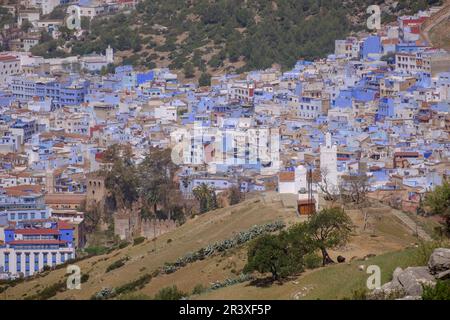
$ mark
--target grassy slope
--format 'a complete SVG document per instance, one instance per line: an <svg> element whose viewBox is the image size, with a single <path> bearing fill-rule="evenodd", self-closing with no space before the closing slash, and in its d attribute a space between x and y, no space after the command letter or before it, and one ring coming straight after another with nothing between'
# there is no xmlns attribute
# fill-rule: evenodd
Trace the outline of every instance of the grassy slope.
<svg viewBox="0 0 450 320"><path fill-rule="evenodd" d="M82 290L76 290L61 292L54 299L88 299L103 287L117 287L134 280L145 274L149 274L166 262L172 262L186 253L198 249L218 240L230 238L234 233L248 229L254 225L282 219L289 224L300 221L286 200L284 204L272 193L270 199L266 201L259 197L233 207L218 210L189 221L184 225L176 230L160 237L155 242L149 241L135 247L131 246L108 254L88 259L77 263L83 272L89 274L89 280L82 285ZM330 254L334 257L340 254L348 258L360 258L370 253L379 254L402 249L416 241L409 231L404 228L402 224L385 209L372 209L367 230L362 230L362 214L355 209L348 212L356 226L352 240L346 247ZM151 297L162 288L176 284L180 290L190 293L196 285L201 284L208 288L212 282L233 278L242 270L246 260L246 250L245 246L191 264L170 275L161 275L154 278L142 289L137 293ZM305 285L316 284L316 288L308 298L329 298L345 296L358 280L363 279L364 273L357 271L353 262L352 266L342 265L308 272L300 278L305 280ZM266 289L248 287L244 284L212 292L201 298L246 298L289 299L301 287L290 282L281 287L276 286ZM28 296L64 278L64 269L49 273L42 277L25 282L7 290L1 297L9 299L19 299ZM127 255L131 258L124 266L108 273L104 271L110 264ZM392 259L392 264L387 267L388 272L398 264ZM350 281L347 287L339 281L346 278ZM330 284L330 288L321 285L321 279ZM316 272L324 272L328 275L324 276Z"/></svg>
<svg viewBox="0 0 450 320"><path fill-rule="evenodd" d="M365 261L355 260L350 263L340 264L314 270L307 272L299 277L281 285L275 284L270 287L262 288L251 286L247 283L239 284L194 297L200 299L284 299L321 299L325 300L351 298L353 290L363 289L369 276L366 272L358 269L358 265L378 265L381 269L382 283L390 281L393 271L397 266L404 267L417 265L416 260L415 253L417 249L411 248L400 251L392 252L371 258Z"/></svg>
<svg viewBox="0 0 450 320"><path fill-rule="evenodd" d="M284 209L280 202L264 204L261 199L247 201L234 207L218 210L188 221L187 223L172 232L161 236L155 241L147 241L140 245L132 246L104 255L95 257L78 262L81 272L89 274L89 280L82 285L82 290L73 290L60 293L55 298L88 299L103 287L116 287L134 280L146 273L150 273L167 262L171 262L191 251L196 250L216 241L229 238L235 233L246 230L253 226L281 219L289 223L296 219L293 209ZM11 299L20 299L29 296L46 287L64 278L65 269L51 272L44 276L27 281L9 289L2 294L2 298ZM131 259L121 268L105 273L105 269L112 263L128 255Z"/></svg>

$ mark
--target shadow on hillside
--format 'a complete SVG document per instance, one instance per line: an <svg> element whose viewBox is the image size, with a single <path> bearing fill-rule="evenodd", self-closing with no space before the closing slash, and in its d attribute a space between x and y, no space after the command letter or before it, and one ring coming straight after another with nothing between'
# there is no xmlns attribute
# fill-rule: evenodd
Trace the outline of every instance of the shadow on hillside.
<svg viewBox="0 0 450 320"><path fill-rule="evenodd" d="M251 281L247 286L252 286L262 288L266 288L271 286L274 284L282 285L286 282L290 281L290 280L295 278L296 277L291 277L285 278L281 280L277 280L270 276L269 277L263 278L259 278Z"/></svg>

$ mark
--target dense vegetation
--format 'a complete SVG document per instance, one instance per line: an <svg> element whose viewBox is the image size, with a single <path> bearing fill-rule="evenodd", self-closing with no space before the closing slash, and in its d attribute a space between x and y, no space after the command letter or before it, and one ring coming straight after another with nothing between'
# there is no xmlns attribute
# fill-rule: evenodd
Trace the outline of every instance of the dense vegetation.
<svg viewBox="0 0 450 320"><path fill-rule="evenodd" d="M368 15L365 11L368 6L375 3L382 4L386 10L383 16L384 21L390 21L400 14L411 13L440 2L439 0L399 0L397 6L385 5L385 1L359 0L342 1L334 0L197 0L144 0L138 3L136 11L128 15L120 13L110 17L99 17L90 21L82 21L82 27L88 29L81 39L75 39L69 32L63 37L66 49L75 54L85 54L95 52L103 52L109 44L117 51L130 51L124 62L150 68L155 67L158 61L166 59L170 62L169 68L182 70L187 78L192 78L197 70L202 74L202 85L208 84L209 80L207 70L231 65L239 61L244 62L238 71L266 68L277 62L284 67L291 67L298 58L312 59L324 56L333 51L335 39L344 37L351 32L365 29ZM57 51L54 40L50 46L40 46L33 50L48 55L63 55L63 51ZM45 52L47 47L51 49L49 53Z"/></svg>
<svg viewBox="0 0 450 320"><path fill-rule="evenodd" d="M344 245L348 242L353 226L351 220L344 211L339 208L332 208L330 209L325 209L314 215L306 222L295 225L288 230L276 235L265 235L257 239L250 248L248 252L248 260L243 272L248 272L257 271L261 273L271 272L273 280L280 280L288 276L302 272L305 268L313 268L319 265L321 260L323 266L334 262L328 254L328 249L336 248ZM317 252L321 253L322 259L318 258Z"/></svg>
<svg viewBox="0 0 450 320"><path fill-rule="evenodd" d="M450 235L450 181L445 180L441 186L437 186L434 190L426 195L425 204L428 207L431 214L440 215L443 220L443 230L445 235Z"/></svg>

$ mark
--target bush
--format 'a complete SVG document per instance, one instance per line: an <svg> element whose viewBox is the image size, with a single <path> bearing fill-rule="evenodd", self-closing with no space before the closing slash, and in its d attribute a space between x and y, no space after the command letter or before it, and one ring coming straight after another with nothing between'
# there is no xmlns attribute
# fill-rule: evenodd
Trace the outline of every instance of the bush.
<svg viewBox="0 0 450 320"><path fill-rule="evenodd" d="M439 241L420 242L415 254L415 264L419 266L422 265L427 265L430 257L434 250L438 248L447 247L448 245L443 241L437 240Z"/></svg>
<svg viewBox="0 0 450 320"><path fill-rule="evenodd" d="M81 279L81 283L84 283L88 281L89 279L89 274L82 274L80 281Z"/></svg>
<svg viewBox="0 0 450 320"><path fill-rule="evenodd" d="M322 266L322 258L318 255L315 253L310 253L308 254L307 254L303 257L305 266L309 269L314 269L319 267Z"/></svg>
<svg viewBox="0 0 450 320"><path fill-rule="evenodd" d="M126 257L124 258L122 258L114 262L110 265L107 267L105 272L107 273L111 271L119 268L125 265L125 262L129 259Z"/></svg>
<svg viewBox="0 0 450 320"><path fill-rule="evenodd" d="M62 281L55 283L45 288L40 292L26 298L28 300L47 300L52 297L56 295L58 292L63 291L66 285L66 281Z"/></svg>
<svg viewBox="0 0 450 320"><path fill-rule="evenodd" d="M99 246L97 247L88 247L84 248L84 251L90 255L100 255L105 254L108 250L108 248L107 247Z"/></svg>
<svg viewBox="0 0 450 320"><path fill-rule="evenodd" d="M122 242L120 242L118 246L118 249L122 249L126 247L131 243L124 241Z"/></svg>
<svg viewBox="0 0 450 320"><path fill-rule="evenodd" d="M136 280L116 288L115 291L116 294L121 294L131 292L136 290L141 289L148 283L150 282L152 278L150 274L145 274Z"/></svg>
<svg viewBox="0 0 450 320"><path fill-rule="evenodd" d="M174 285L173 287L167 287L162 289L155 295L154 300L179 300L187 296L187 294L179 290L178 290L177 286Z"/></svg>
<svg viewBox="0 0 450 320"><path fill-rule="evenodd" d="M135 238L133 241L133 246L134 246L138 245L142 243L147 239L144 237L137 237L139 238Z"/></svg>
<svg viewBox="0 0 450 320"><path fill-rule="evenodd" d="M435 286L424 286L423 290L422 299L425 300L450 300L450 280L442 281L443 280L438 280Z"/></svg>
<svg viewBox="0 0 450 320"><path fill-rule="evenodd" d="M368 289L366 288L361 288L352 291L352 297L349 299L344 299L347 300L367 300L368 296Z"/></svg>
<svg viewBox="0 0 450 320"><path fill-rule="evenodd" d="M193 288L192 293L193 295L197 295L202 293L207 290L206 289L202 284L198 284Z"/></svg>

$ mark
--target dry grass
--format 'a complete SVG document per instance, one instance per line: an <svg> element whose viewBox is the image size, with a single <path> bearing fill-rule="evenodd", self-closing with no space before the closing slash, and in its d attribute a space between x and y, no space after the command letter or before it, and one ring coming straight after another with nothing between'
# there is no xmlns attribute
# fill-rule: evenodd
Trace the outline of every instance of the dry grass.
<svg viewBox="0 0 450 320"><path fill-rule="evenodd" d="M255 225L259 225L281 219L290 225L303 220L295 215L294 209L285 206L278 195L274 193L267 193L264 197L257 196L236 206L218 210L190 220L179 228L162 236L155 241L146 241L142 244L125 248L108 254L91 258L78 263L82 271L89 274L89 280L82 284L82 290L73 290L60 293L53 298L60 299L88 299L103 287L118 287L136 279L145 274L150 274L167 262L172 262L189 252L196 250L216 241L230 238L235 233L246 230ZM369 254L379 254L402 249L414 242L415 238L411 234L387 209L380 210L374 209L369 216L369 223L367 229L362 231L363 215L357 210L349 210L348 213L356 226L352 240L346 247L331 252L331 256L344 255L348 260L363 257ZM142 289L137 293L151 297L162 288L175 284L184 292L191 292L196 285L201 284L207 288L213 282L235 277L242 269L246 260L246 248L242 247L191 264L170 275L160 275L154 278ZM64 278L65 270L60 269L40 278L25 282L7 290L4 294L6 299L20 299L33 294L38 290L50 285ZM232 286L238 290L222 289L210 294L215 297L224 291L223 298L227 298L226 291L235 294L229 298L274 298L290 299L291 291L279 296L277 286L266 289L255 290L244 285ZM105 273L107 266L125 256L131 257L122 268ZM287 283L284 287L289 288Z"/></svg>

